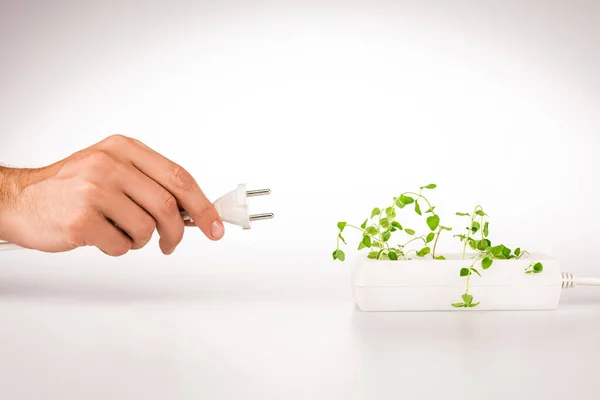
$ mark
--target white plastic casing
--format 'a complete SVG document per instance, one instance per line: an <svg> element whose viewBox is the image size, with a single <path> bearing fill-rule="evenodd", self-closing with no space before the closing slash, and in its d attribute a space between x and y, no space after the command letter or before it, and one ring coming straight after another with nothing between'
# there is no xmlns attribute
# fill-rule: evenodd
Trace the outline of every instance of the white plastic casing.
<svg viewBox="0 0 600 400"><path fill-rule="evenodd" d="M220 197L213 203L216 210L223 221L231 224L240 226L244 229L250 229L250 216L248 210L248 198L245 184L239 184L236 189L233 190ZM192 221L191 216L186 212L182 212L181 214L184 220Z"/></svg>
<svg viewBox="0 0 600 400"><path fill-rule="evenodd" d="M464 260L459 256L452 256L445 260L424 259L391 261L387 260L373 260L363 257L354 267L352 277L354 300L361 311L454 311L519 310L552 310L557 308L560 299L562 280L558 261L543 255L533 255L534 261L543 263L544 269L540 274L526 274L525 270L531 261L525 256L518 260L495 260L491 268L484 270L478 265L482 278L473 273L470 278L469 293L474 296L474 302L481 302L476 308L455 308L451 304L463 302L461 296L465 293L466 277L459 276L461 268L470 266L473 261L468 258Z"/></svg>
<svg viewBox="0 0 600 400"><path fill-rule="evenodd" d="M248 208L248 200L246 186L245 184L239 184L237 188L218 198L214 203L214 205L221 218L228 223L240 226L244 229L251 229Z"/></svg>

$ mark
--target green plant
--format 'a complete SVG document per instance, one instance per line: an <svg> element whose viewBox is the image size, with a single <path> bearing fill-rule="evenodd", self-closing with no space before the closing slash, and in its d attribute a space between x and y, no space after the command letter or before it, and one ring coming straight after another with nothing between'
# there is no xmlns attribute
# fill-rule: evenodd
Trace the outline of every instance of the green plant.
<svg viewBox="0 0 600 400"><path fill-rule="evenodd" d="M410 260L412 255L421 258L429 257L438 260L446 260L444 256L436 253L438 243L443 231L452 231L452 227L442 225L440 216L435 212L436 208L423 193L437 188L436 183L420 187L420 192L405 192L394 198L390 205L373 208L368 218L359 226L343 222L338 222L337 244L332 256L334 260L345 261L345 253L340 247L341 243L348 244L343 235L348 227L360 232L360 239L357 250L368 252L367 258L379 260ZM457 308L473 308L481 303L473 301L473 296L468 292L472 274L480 276L483 271L492 267L494 260L509 259L519 259L525 255L529 257L529 264L525 271L529 275L543 272L543 264L533 261L530 253L517 247L514 251L502 244L494 246L489 238L490 226L489 216L479 204L472 213L456 212L457 216L469 218L465 234L453 235L462 242L462 259L466 261L467 247L474 251L470 265L460 269L459 274L466 279L466 288L461 302L451 304ZM416 230L403 226L399 218L399 212L408 207L412 208L416 214L424 218L426 233L417 236ZM399 232L404 239L393 245L392 237L396 238Z"/></svg>
<svg viewBox="0 0 600 400"><path fill-rule="evenodd" d="M432 190L436 188L436 184L430 184L420 188L420 192L405 192L394 198L390 205L373 208L368 218L359 226L339 221L337 225L339 229L336 248L332 255L334 260L345 261L345 253L340 248L340 241L347 244L343 235L345 228L351 228L360 232L361 238L357 249L368 251L368 257L372 259L385 260L391 260L408 259L413 253L418 257L422 258L428 256L435 259L446 259L442 256L436 256L436 251L439 238L443 231L450 231L452 228L441 225L441 220L428 198L423 195L424 190ZM398 211L410 206L417 215L424 217L428 232L422 235L417 235L415 230L404 226L398 219ZM405 240L395 244L390 244L392 236L396 236L400 232L404 233ZM415 249L408 246L416 243L423 243Z"/></svg>
<svg viewBox="0 0 600 400"><path fill-rule="evenodd" d="M486 270L493 266L494 260L519 259L524 255L528 255L530 262L524 273L540 273L544 270L542 263L534 262L530 253L517 248L514 251L502 244L493 247L489 237L489 223L488 214L485 213L482 207L477 205L472 213L467 213L457 212L456 215L469 218L469 224L466 228L468 234L463 234L455 235L463 244L462 258L465 259L467 245L476 252L473 263L468 267L463 267L460 271L460 275L466 277L466 288L463 298L463 302L453 304L454 307L474 307L480 303L472 303L473 298L469 293L469 285L472 273L482 276L480 272L475 265L480 263L481 269Z"/></svg>

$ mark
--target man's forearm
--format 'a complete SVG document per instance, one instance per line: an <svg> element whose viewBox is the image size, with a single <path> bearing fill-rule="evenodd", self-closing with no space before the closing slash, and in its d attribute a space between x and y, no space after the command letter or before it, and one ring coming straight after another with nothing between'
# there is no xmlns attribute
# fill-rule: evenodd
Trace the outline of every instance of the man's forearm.
<svg viewBox="0 0 600 400"><path fill-rule="evenodd" d="M0 240L5 240L6 236L7 215L14 211L19 192L26 186L28 171L28 169L11 168L1 167L0 165Z"/></svg>
<svg viewBox="0 0 600 400"><path fill-rule="evenodd" d="M8 168L0 166L0 206L2 206L14 196L15 188L15 176L20 175L20 170L15 168Z"/></svg>
<svg viewBox="0 0 600 400"><path fill-rule="evenodd" d="M0 240L4 240L3 229L4 222L6 213L7 213L10 206L9 205L13 196L13 192L11 180L11 169L0 166Z"/></svg>

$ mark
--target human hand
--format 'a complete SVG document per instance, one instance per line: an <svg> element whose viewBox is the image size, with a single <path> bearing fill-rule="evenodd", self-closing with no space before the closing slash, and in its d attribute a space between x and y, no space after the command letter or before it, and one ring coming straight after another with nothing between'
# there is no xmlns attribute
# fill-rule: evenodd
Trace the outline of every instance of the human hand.
<svg viewBox="0 0 600 400"><path fill-rule="evenodd" d="M163 254L171 254L182 240L185 226L198 226L210 240L220 240L224 234L224 225L216 210L191 175L184 168L161 155L137 140L116 134L47 167L36 169L0 169L0 238L27 248L48 252L62 252L85 246L94 246L110 256L121 256L132 250L140 249L148 243L156 229L160 236L159 245ZM179 213L183 210L187 211L194 222L184 221Z"/></svg>

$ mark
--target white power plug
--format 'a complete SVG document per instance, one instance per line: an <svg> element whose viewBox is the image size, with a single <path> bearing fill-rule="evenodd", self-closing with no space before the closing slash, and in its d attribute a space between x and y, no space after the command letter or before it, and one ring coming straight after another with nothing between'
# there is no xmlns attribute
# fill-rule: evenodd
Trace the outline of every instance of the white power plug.
<svg viewBox="0 0 600 400"><path fill-rule="evenodd" d="M270 219L274 217L273 213L250 214L248 208L248 198L257 196L270 195L270 189L247 190L245 184L239 184L237 188L227 193L219 198L213 203L218 213L223 220L225 222L242 227L244 229L251 229L251 221ZM181 214L184 220L193 221L188 212L182 212Z"/></svg>
<svg viewBox="0 0 600 400"><path fill-rule="evenodd" d="M237 188L227 193L219 198L213 203L217 211L224 222L239 226L245 229L251 229L251 221L270 219L274 217L273 213L250 214L248 208L248 198L258 196L268 195L271 193L270 189L246 190L246 184L239 184ZM6 242L0 242L0 251L15 250L24 248L14 243ZM187 212L183 211L181 215L184 220L193 221Z"/></svg>

